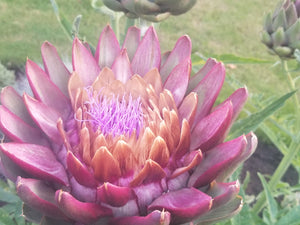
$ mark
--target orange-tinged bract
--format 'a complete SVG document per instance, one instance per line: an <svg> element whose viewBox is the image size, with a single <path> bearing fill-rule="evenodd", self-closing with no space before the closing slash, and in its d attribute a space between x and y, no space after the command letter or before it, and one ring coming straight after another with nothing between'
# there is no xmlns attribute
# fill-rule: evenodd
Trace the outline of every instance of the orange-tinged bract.
<svg viewBox="0 0 300 225"><path fill-rule="evenodd" d="M107 26L101 34L95 55L76 37L73 44L73 71L69 72L59 57L55 48L48 41L42 45L43 69L29 59L26 64L27 77L34 96L25 93L21 98L12 87L5 87L1 93L0 126L7 138L6 142L0 144L1 162L2 169L6 176L16 183L17 193L24 202L24 214L26 218L41 224L74 224L78 225L103 224L125 225L132 224L146 225L169 224L183 224L191 222L195 224L206 224L230 217L238 213L242 205L242 199L238 196L239 188L239 181L227 183L227 179L237 167L253 153L257 144L256 136L252 133L224 142L226 136L233 122L241 110L247 98L247 88L239 88L221 104L213 107L224 81L225 69L223 64L211 59L190 80L191 64L191 42L187 36L180 37L173 50L162 56L155 30L151 26L141 40L139 28L130 27L121 48L111 28Z"/></svg>

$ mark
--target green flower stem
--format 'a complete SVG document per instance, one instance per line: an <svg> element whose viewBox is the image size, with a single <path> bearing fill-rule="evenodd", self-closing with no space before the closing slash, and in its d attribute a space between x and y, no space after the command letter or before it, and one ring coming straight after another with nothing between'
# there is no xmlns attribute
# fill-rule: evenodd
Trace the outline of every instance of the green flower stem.
<svg viewBox="0 0 300 225"><path fill-rule="evenodd" d="M281 62L284 76L285 75L286 76L288 84L290 91L292 91L296 90L295 83L289 71L287 60L283 60L282 58ZM294 110L295 122L296 132L300 125L300 106L298 96L296 92L293 96L294 102Z"/></svg>
<svg viewBox="0 0 300 225"><path fill-rule="evenodd" d="M51 3L56 17L59 23L66 35L68 39L72 42L73 42L73 38L71 33L72 27L70 23L68 21L64 16L65 15L60 14L58 6L55 0L50 0Z"/></svg>
<svg viewBox="0 0 300 225"><path fill-rule="evenodd" d="M268 184L271 190L273 190L280 181L284 175L294 159L300 152L300 134L299 132L296 136L292 137L292 140L288 149L288 150L284 156L276 170L272 176ZM289 87L292 90L290 91L295 90L295 83L294 83L290 73L289 72L287 62L286 60L282 60L282 63L283 71L286 76L288 81ZM261 211L264 206L266 202L266 197L264 193L263 193L253 207L253 211L257 214ZM293 100L294 98L295 115L296 123L296 130L300 123L299 108L299 101L297 95L295 94Z"/></svg>
<svg viewBox="0 0 300 225"><path fill-rule="evenodd" d="M279 182L291 164L295 157L300 151L300 136L299 134L295 141L294 140L290 146L288 153L287 153L284 157L277 168L270 180L268 184L271 190L273 190ZM261 196L253 207L253 212L257 214L259 213L266 203L266 197L264 192L262 196Z"/></svg>
<svg viewBox="0 0 300 225"><path fill-rule="evenodd" d="M135 26L136 24L136 19L126 17L125 20L126 18L126 23L125 30L128 30L131 26Z"/></svg>
<svg viewBox="0 0 300 225"><path fill-rule="evenodd" d="M294 91L296 89L295 87L295 83L289 71L288 66L287 60L281 60L281 61L283 72L286 76L287 78L288 84L290 91ZM297 94L295 94L294 97L294 101L295 105L296 115L298 115L299 105L299 100Z"/></svg>
<svg viewBox="0 0 300 225"><path fill-rule="evenodd" d="M111 16L111 21L112 27L114 31L118 41L119 39L120 41L120 18L122 17L122 13L114 12L114 14L115 15Z"/></svg>

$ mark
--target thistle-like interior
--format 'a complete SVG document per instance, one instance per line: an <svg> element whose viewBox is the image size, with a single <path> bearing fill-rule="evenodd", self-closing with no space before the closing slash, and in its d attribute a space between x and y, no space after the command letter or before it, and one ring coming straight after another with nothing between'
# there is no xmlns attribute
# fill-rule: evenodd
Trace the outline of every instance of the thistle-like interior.
<svg viewBox="0 0 300 225"><path fill-rule="evenodd" d="M131 136L133 132L138 136L143 125L143 115L140 97L134 100L131 94L121 96L117 96L113 93L108 96L102 94L101 89L99 92L93 93L93 89L94 88L90 87L85 89L89 98L85 103L86 108L87 106L87 112L86 112L89 116L89 121L92 125L95 131L100 130L105 136L110 135L114 137L122 135L127 136Z"/></svg>
<svg viewBox="0 0 300 225"><path fill-rule="evenodd" d="M182 151L188 149L190 142L185 140L189 140L190 132L188 121L183 121L182 126L178 115L178 111L171 92L162 88L159 71L153 69L143 77L135 74L124 83L116 79L112 71L108 68L104 68L89 89L81 82L78 74L73 74L69 83L69 90L76 120L76 132L66 131L69 133L74 133L79 134L77 143L73 142L66 143L74 155L83 163L94 171L94 177L101 182L112 182L117 180L122 176L134 176L127 181L131 181L131 185L137 185L145 179L154 179L148 176L150 169L156 177L163 177L166 175L163 168L167 167L171 157L175 154L181 155Z"/></svg>

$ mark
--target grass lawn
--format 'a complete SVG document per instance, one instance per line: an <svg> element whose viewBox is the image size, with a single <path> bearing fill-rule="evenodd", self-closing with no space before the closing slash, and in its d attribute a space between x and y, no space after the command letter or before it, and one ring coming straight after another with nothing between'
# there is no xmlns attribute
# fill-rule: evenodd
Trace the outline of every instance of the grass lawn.
<svg viewBox="0 0 300 225"><path fill-rule="evenodd" d="M263 19L266 12L273 10L277 1L245 0L199 0L194 8L187 13L178 17L172 17L161 23L157 31L163 50L171 49L179 37L184 34L188 34L193 41L193 52L198 52L208 57L226 53L234 54L240 56L276 60L277 58L268 54L265 47L260 41L260 32L262 28ZM33 60L41 62L39 47L46 39L56 46L63 57L70 59L71 53L71 45L56 19L49 0L0 0L0 7L0 61L7 65L23 65L28 57ZM278 95L286 92L287 86L283 81L270 70L271 64L251 65L239 65L234 68L227 68L227 75L233 75L241 82L246 84L251 92L260 93L267 96ZM105 24L109 23L109 18L94 11L88 0L57 0L60 10L70 22L79 14L83 14L80 31L91 44L96 45L100 33ZM230 92L225 88L226 95Z"/></svg>

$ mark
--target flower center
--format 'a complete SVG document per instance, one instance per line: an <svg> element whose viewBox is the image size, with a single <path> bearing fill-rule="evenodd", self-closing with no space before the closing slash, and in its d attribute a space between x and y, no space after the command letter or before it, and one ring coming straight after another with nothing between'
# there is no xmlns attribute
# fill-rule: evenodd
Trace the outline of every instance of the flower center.
<svg viewBox="0 0 300 225"><path fill-rule="evenodd" d="M112 94L108 96L104 95L100 91L95 98L91 87L87 91L89 96L89 100L84 103L87 107L87 113L89 117L88 121L92 124L95 130L100 129L103 134L106 135L111 134L113 137L121 135L131 135L135 130L137 138L143 125L143 117L142 106L140 98L134 99L131 94L122 97Z"/></svg>

